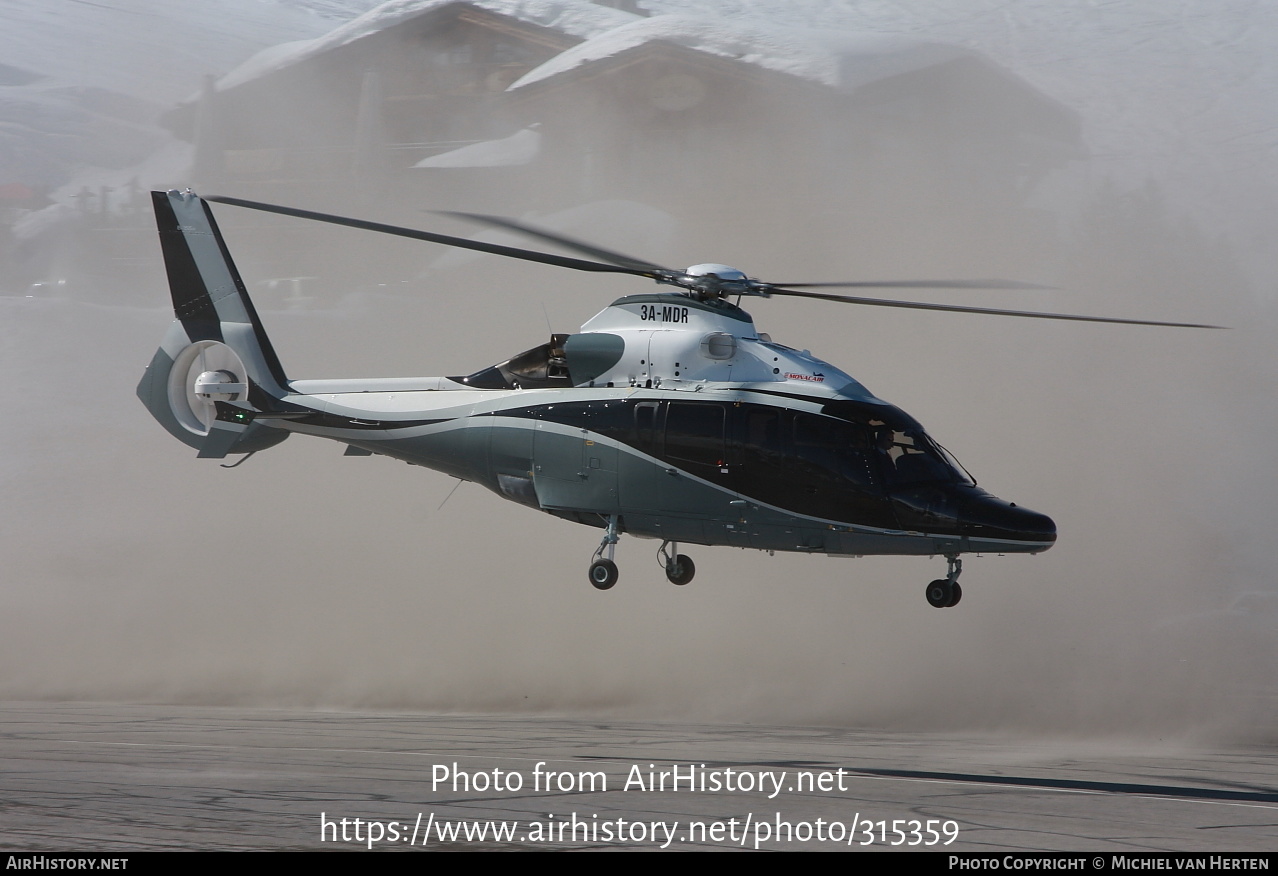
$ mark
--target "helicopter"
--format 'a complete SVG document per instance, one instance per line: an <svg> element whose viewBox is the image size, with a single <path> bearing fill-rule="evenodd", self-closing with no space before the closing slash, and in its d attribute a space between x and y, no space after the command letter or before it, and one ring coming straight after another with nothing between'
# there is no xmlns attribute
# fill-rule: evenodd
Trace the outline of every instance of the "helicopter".
<svg viewBox="0 0 1278 876"><path fill-rule="evenodd" d="M1001 280L768 283L729 266L709 263L678 271L502 217L460 213L447 215L535 238L587 256L578 258L235 198L173 190L151 193L175 317L137 387L137 395L155 419L201 458L216 459L265 451L298 432L343 443L346 456L383 455L483 485L503 498L604 532L588 566L588 581L599 590L611 589L619 579L615 551L622 533L661 541L657 556L670 583L687 585L696 567L679 546L693 544L847 556L906 555L945 557L948 571L924 590L928 603L941 609L959 604L963 553L1039 553L1053 547L1057 534L1052 518L991 495L909 414L874 395L850 375L808 353L772 341L739 305L741 297L804 297L840 303L1076 321L1196 328L1215 326L921 303L833 294L824 288L1044 288ZM287 378L215 221L210 202L353 227L588 272L634 275L665 288L618 298L574 333L553 333L549 341L465 376L317 380Z"/></svg>

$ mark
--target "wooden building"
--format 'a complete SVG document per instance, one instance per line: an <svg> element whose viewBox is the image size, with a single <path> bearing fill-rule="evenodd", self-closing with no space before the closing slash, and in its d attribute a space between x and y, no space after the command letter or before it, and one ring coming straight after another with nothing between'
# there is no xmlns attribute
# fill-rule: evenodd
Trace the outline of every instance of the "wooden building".
<svg viewBox="0 0 1278 876"><path fill-rule="evenodd" d="M951 240L954 253L975 246L974 229L1008 236L1023 250L1051 229L1028 203L1035 186L1054 169L1085 155L1076 114L977 53L957 47L871 35L762 30L684 16L645 16L580 0L394 0L319 40L271 49L207 88L203 97L170 113L170 128L197 143L196 184L250 197L338 210L376 203L378 220L419 224L422 207L520 215L615 199L643 202L678 217L685 235L695 240L704 227L751 245L773 243L782 233L797 265L814 252L853 245L871 254L888 239Z"/></svg>

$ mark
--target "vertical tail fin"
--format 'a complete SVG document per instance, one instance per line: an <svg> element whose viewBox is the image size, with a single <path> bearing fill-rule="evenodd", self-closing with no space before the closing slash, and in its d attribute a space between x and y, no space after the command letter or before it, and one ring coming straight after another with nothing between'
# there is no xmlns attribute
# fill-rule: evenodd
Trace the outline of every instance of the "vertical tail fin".
<svg viewBox="0 0 1278 876"><path fill-rule="evenodd" d="M244 358L256 383L282 391L287 382L282 369L207 203L191 192L152 192L158 230L168 276L175 315L191 340L214 340L226 343Z"/></svg>
<svg viewBox="0 0 1278 876"><path fill-rule="evenodd" d="M138 396L155 418L174 436L201 451L200 455L220 458L228 453L245 453L280 443L288 433L259 422L231 427L217 420L216 401L236 402L267 411L286 393L287 379L206 202L190 192L152 192L154 209L176 317L138 387ZM237 431L232 441L226 433L228 427Z"/></svg>

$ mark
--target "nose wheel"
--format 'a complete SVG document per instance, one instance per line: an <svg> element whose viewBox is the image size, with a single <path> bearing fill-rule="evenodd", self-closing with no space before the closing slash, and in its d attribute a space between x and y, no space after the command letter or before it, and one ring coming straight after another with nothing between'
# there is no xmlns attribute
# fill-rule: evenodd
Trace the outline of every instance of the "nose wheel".
<svg viewBox="0 0 1278 876"><path fill-rule="evenodd" d="M953 607L958 604L962 597L962 590L957 580L961 573L962 565L961 561L956 555L946 556L950 567L946 578L935 580L928 585L925 594L929 604L937 608Z"/></svg>

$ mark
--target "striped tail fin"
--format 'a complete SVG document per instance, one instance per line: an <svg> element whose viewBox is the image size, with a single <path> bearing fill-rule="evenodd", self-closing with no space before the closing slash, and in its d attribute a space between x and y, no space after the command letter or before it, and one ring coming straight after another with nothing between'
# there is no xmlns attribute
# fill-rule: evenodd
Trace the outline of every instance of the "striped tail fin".
<svg viewBox="0 0 1278 876"><path fill-rule="evenodd" d="M246 425L219 415L218 401L260 411L274 410L287 391L288 381L219 230L208 204L190 191L152 192L157 225L176 317L139 384L137 394L154 417L176 438L200 450L201 457L223 458L230 453L249 453L281 442L289 433L269 425L269 421L252 421Z"/></svg>

